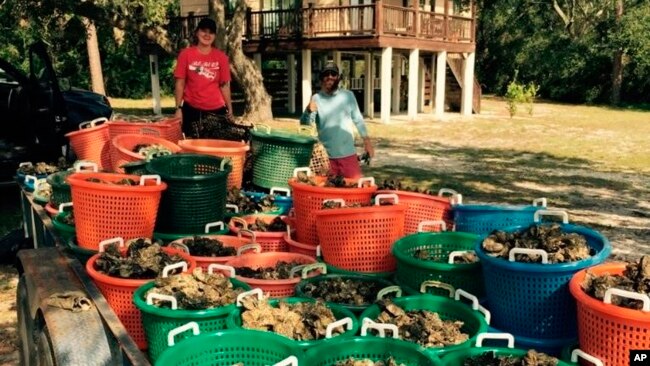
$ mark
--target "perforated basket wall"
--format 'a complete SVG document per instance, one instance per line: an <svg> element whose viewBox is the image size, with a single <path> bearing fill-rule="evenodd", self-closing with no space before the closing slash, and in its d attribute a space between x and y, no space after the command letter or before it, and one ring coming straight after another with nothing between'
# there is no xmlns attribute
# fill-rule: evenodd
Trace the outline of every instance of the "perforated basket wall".
<svg viewBox="0 0 650 366"><path fill-rule="evenodd" d="M286 230L281 232L259 231L254 231L257 244L261 245L263 252L289 252L289 246L285 239ZM249 225L255 223L259 218L267 224L271 223L277 216L275 215L259 214L257 215L252 215L242 216L241 219L245 221ZM234 234L238 234L241 229L232 220L229 224L230 231Z"/></svg>
<svg viewBox="0 0 650 366"><path fill-rule="evenodd" d="M47 183L51 185L52 191L50 201L54 207L58 207L60 204L70 202L72 201L70 185L66 181L67 177L73 173L70 171L60 171L52 174L47 177Z"/></svg>
<svg viewBox="0 0 650 366"><path fill-rule="evenodd" d="M405 235L416 233L418 228L418 224L423 221L440 220L445 221L448 229L451 230L454 224L450 201L449 197L435 196L419 193L404 191L381 190L376 194L396 194L399 198L399 202L407 206L405 214Z"/></svg>
<svg viewBox="0 0 650 366"><path fill-rule="evenodd" d="M65 135L69 140L71 147L76 155L78 160L90 161L96 163L99 169L111 169L110 144L108 125L105 123L95 127L92 127L70 132Z"/></svg>
<svg viewBox="0 0 650 366"><path fill-rule="evenodd" d="M228 315L236 308L235 304L208 309L194 310L173 309L166 307L164 308L146 304L146 294L155 285L152 281L136 289L133 299L136 306L142 313L142 321L148 345L148 353L152 361L157 360L161 353L168 349L167 336L170 331L191 321L197 322L201 333L212 333L219 330L226 329L226 320ZM249 286L235 279L230 279L234 289L250 290ZM186 338L193 333L187 332L175 338L178 340Z"/></svg>
<svg viewBox="0 0 650 366"><path fill-rule="evenodd" d="M183 138L180 118L169 118L154 122L121 121L117 120L108 122L108 131L111 139L122 134L137 134L158 137L165 139L171 142L176 143Z"/></svg>
<svg viewBox="0 0 650 366"><path fill-rule="evenodd" d="M580 347L583 351L600 359L608 366L625 366L629 365L630 350L650 349L650 317L649 313L605 303L586 294L581 287L586 276L586 271L582 270L573 277L570 283L570 292L577 302L577 316L578 336ZM589 272L597 276L606 274L615 275L621 275L625 269L625 263L610 263L588 268Z"/></svg>
<svg viewBox="0 0 650 366"><path fill-rule="evenodd" d="M76 232L79 246L86 249L98 250L99 242L116 237L132 238L152 236L155 222L161 198L161 194L168 186L164 183L158 184L153 180L146 180L147 185L128 186L90 182L86 180L92 178L105 181L116 182L123 179L131 179L138 182L141 177L129 175L105 173L74 173L67 178L71 187L72 199L74 203L74 208Z"/></svg>
<svg viewBox="0 0 650 366"><path fill-rule="evenodd" d="M484 282L480 262L461 264L449 264L448 259L451 252L458 251L474 250L475 244L479 237L473 234L455 232L427 233L411 234L395 242L392 251L397 261L396 279L399 283L419 291L421 283L428 280L434 280L449 284L456 288L460 288L480 298L485 296ZM421 249L427 252L431 259L421 259L415 258L415 253Z"/></svg>
<svg viewBox="0 0 650 366"><path fill-rule="evenodd" d="M326 150L323 144L319 142L316 142L313 149L312 156L310 162L309 167L314 174L319 175L327 175L330 169L330 164L328 155Z"/></svg>
<svg viewBox="0 0 650 366"><path fill-rule="evenodd" d="M475 249L481 261L488 303L492 314L492 325L502 331L529 338L561 339L574 338L577 334L575 301L570 295L568 285L574 274L583 269L603 262L611 252L611 247L607 239L595 231L587 228L563 223L562 228L563 232L574 232L585 236L589 245L596 254L588 259L576 262L551 264L510 262L506 259L489 256L482 249L482 238L478 241ZM509 232L522 230L527 227L517 227L504 229Z"/></svg>
<svg viewBox="0 0 650 366"><path fill-rule="evenodd" d="M168 186L161 199L160 210L156 223L156 232L165 233L202 233L206 224L218 221L222 221L224 217L227 191L226 184L230 168L227 163L221 171L221 159L213 156L190 154L175 154L154 159L147 164L147 169L154 174L159 174Z"/></svg>
<svg viewBox="0 0 650 366"><path fill-rule="evenodd" d="M508 357L510 356L519 358L523 358L528 353L528 349L501 348L491 347L481 347L479 348L469 348L452 352L445 355L442 361L442 365L454 366L455 365L463 365L466 360L472 357L479 356L487 352L492 353L498 357ZM575 364L558 360L557 366L570 366Z"/></svg>
<svg viewBox="0 0 650 366"><path fill-rule="evenodd" d="M221 158L230 158L232 162L232 170L228 177L227 185L228 189L235 187L241 189L245 164L246 154L250 147L247 143L234 141L210 139L186 139L178 142L179 146L186 152L198 154L203 154L215 156Z"/></svg>
<svg viewBox="0 0 650 366"><path fill-rule="evenodd" d="M292 177L295 168L309 166L312 154L313 147L316 141L314 138L302 135L279 132L268 133L259 131L252 131L251 147L253 159L253 184L269 189L273 187L288 187L287 181Z"/></svg>
<svg viewBox="0 0 650 366"><path fill-rule="evenodd" d="M391 251L394 242L403 236L404 230L404 214L407 206L399 204L388 206L376 206L357 208L350 208L328 209L315 212L317 230L323 258L326 263L346 270L358 272L386 272L395 271L396 263Z"/></svg>
<svg viewBox="0 0 650 366"><path fill-rule="evenodd" d="M99 272L95 268L95 263L101 254L96 254L87 261L86 266L86 270L104 297L137 345L139 349L143 350L148 348L140 312L134 303L133 298L135 291L140 287L154 279L124 279L115 277L111 277ZM197 265L188 255L180 251L170 248L163 248L164 251L170 254L179 254L188 264L188 272L191 273Z"/></svg>
<svg viewBox="0 0 650 366"><path fill-rule="evenodd" d="M356 188L339 188L312 186L307 184L301 183L292 178L289 182L293 196L293 206L295 211L296 241L308 245L315 246L319 244L319 240L316 225L316 219L315 212L321 210L324 200L338 198L344 199L348 205L355 204L370 205L373 193L377 190L376 186ZM323 184L327 177L313 177L314 181L318 184Z"/></svg>
<svg viewBox="0 0 650 366"><path fill-rule="evenodd" d="M454 219L455 230L459 232L465 232L479 234L487 234L495 230L499 230L507 227L532 224L535 211L541 208L537 206L505 206L483 205L454 205L452 210Z"/></svg>
<svg viewBox="0 0 650 366"><path fill-rule="evenodd" d="M173 153L177 153L182 149L177 145L167 140L159 137L145 135L131 134L121 134L111 139L110 148L111 158L113 170L116 172L123 173L125 164L136 162L145 159L145 157L133 151L137 145L160 145L168 149Z"/></svg>

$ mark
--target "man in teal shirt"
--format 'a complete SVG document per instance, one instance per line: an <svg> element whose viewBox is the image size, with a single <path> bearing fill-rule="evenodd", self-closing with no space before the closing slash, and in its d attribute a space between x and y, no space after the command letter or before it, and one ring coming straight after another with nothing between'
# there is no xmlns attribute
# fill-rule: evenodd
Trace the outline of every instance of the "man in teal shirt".
<svg viewBox="0 0 650 366"><path fill-rule="evenodd" d="M351 91L339 89L340 76L338 66L334 63L329 61L320 72L321 90L312 96L311 100L300 120L301 124L307 125L316 124L320 141L324 146L328 154L330 162L330 175L341 175L347 178L358 178L362 176L361 169L357 157L354 142L353 124L356 128L364 141L364 149L371 159L374 155L374 148L368 135L365 123L359 109L355 96Z"/></svg>

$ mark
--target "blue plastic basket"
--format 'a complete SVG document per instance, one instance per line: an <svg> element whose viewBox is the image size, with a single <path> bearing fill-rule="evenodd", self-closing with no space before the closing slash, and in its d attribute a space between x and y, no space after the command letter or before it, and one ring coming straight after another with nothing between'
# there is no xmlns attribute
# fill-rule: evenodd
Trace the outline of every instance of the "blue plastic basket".
<svg viewBox="0 0 650 366"><path fill-rule="evenodd" d="M274 194L274 202L276 206L277 206L279 210L278 215L288 215L289 211L293 206L293 198L290 196L285 196L278 194ZM255 202L259 202L262 198L269 194L262 192L246 192L245 190L244 194L249 197L253 199Z"/></svg>
<svg viewBox="0 0 650 366"><path fill-rule="evenodd" d="M602 263L611 254L611 245L605 237L590 228L563 223L561 227L564 232L584 235L589 246L595 250L595 255L587 259L575 262L551 264L512 262L506 259L489 256L483 251L482 244L485 235L478 241L475 250L481 261L488 303L492 314L492 325L496 328L520 337L539 339L567 339L577 337L576 310L575 300L570 294L568 284L573 275L582 269ZM523 231L528 226L520 226L503 229L507 232ZM565 222L569 220L565 217Z"/></svg>
<svg viewBox="0 0 650 366"><path fill-rule="evenodd" d="M500 230L507 227L525 225L529 225L533 223L533 217L535 212L541 208L537 204L541 204L542 208L546 207L546 199L539 199L534 201L532 205L524 206L500 205L467 205L459 204L452 207L455 226L455 231L479 234L487 234L495 230Z"/></svg>

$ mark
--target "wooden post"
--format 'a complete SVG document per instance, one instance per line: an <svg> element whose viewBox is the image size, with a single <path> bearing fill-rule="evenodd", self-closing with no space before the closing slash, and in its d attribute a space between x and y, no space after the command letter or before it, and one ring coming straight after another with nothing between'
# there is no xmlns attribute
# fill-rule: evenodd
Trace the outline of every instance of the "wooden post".
<svg viewBox="0 0 650 366"><path fill-rule="evenodd" d="M435 106L435 115L437 119L441 119L444 115L444 111L446 74L447 52L446 51L442 51L437 53L436 71L436 83Z"/></svg>
<svg viewBox="0 0 650 366"><path fill-rule="evenodd" d="M414 17L413 24L413 32L412 36L417 37L419 36L420 32L420 27L419 22L420 24L419 5L419 0L412 0L413 13L412 13Z"/></svg>
<svg viewBox="0 0 650 366"><path fill-rule="evenodd" d="M473 103L474 91L473 93L474 81L475 57L475 52L471 52L468 56L464 61L463 74L463 79L461 105L461 115L466 116L472 116Z"/></svg>
<svg viewBox="0 0 650 366"><path fill-rule="evenodd" d="M307 33L310 37L314 36L314 26L313 22L314 10L313 6L314 4L310 2L308 5L307 12L308 25L307 28Z"/></svg>
<svg viewBox="0 0 650 366"><path fill-rule="evenodd" d="M390 123L391 91L391 80L392 74L391 70L392 56L392 47L387 47L382 49L381 54L381 67L380 71L381 89L381 101L380 114L382 123ZM394 90L393 92L399 93L399 90Z"/></svg>
<svg viewBox="0 0 650 366"><path fill-rule="evenodd" d="M417 119L419 90L418 85L419 56L419 49L411 49L409 55L408 86L407 107L407 112L408 118L410 121Z"/></svg>
<svg viewBox="0 0 650 366"><path fill-rule="evenodd" d="M245 17L246 21L246 27L245 29L246 39L250 40L252 37L252 9L249 7L246 8L246 13Z"/></svg>
<svg viewBox="0 0 650 366"><path fill-rule="evenodd" d="M476 37L476 2L475 0L471 0L471 14L472 18L471 23L471 27L470 42L475 43Z"/></svg>
<svg viewBox="0 0 650 366"><path fill-rule="evenodd" d="M444 0L444 11L443 32L443 40L448 40L449 16L449 0Z"/></svg>
<svg viewBox="0 0 650 366"><path fill-rule="evenodd" d="M288 84L288 112L292 114L296 112L296 67L295 56L292 52L287 55Z"/></svg>
<svg viewBox="0 0 650 366"><path fill-rule="evenodd" d="M377 0L375 3L375 30L378 36L383 34L384 27L383 22L383 5L382 0Z"/></svg>

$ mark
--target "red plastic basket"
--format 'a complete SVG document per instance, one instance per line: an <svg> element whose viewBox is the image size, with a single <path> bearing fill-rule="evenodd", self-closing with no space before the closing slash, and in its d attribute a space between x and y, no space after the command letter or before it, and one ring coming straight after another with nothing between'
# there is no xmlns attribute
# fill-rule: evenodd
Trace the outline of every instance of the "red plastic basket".
<svg viewBox="0 0 650 366"><path fill-rule="evenodd" d="M234 247L239 253L244 253L248 250L255 250L259 253L263 248L255 243L255 236L249 237L244 237L241 235L236 236L222 235L201 235L198 237L208 238L218 240L223 243L225 247ZM233 256L210 257L200 256L191 256L196 262L197 266L201 267L203 270L207 271L210 264L223 264L237 257L237 255ZM181 248L185 252L189 253L188 249L183 242L184 240L194 238L192 237L186 237L172 241L168 246Z"/></svg>
<svg viewBox="0 0 650 366"><path fill-rule="evenodd" d="M114 171L120 173L124 173L123 165L132 162L140 161L147 158L133 151L134 148L138 145L147 144L145 145L156 144L164 146L173 153L177 153L181 151L181 148L177 145L167 140L162 138L144 135L130 134L121 134L111 139L110 149L112 165Z"/></svg>
<svg viewBox="0 0 650 366"><path fill-rule="evenodd" d="M303 277L306 278L314 276L322 272L326 272L325 266L319 263L313 258L308 256L295 253L269 252L258 254L244 254L227 262L225 265L234 271L236 279L248 284L252 288L260 288L271 297L277 298L282 297L289 297L294 295L295 287L301 280L301 276L297 276L289 279L277 280L266 280L243 277L236 275L236 267L250 267L254 269L262 267L274 267L279 261L290 262L294 261L302 265L309 265L314 264L314 267L300 266L299 270L301 271L306 267Z"/></svg>
<svg viewBox="0 0 650 366"><path fill-rule="evenodd" d="M117 120L108 122L110 140L121 134L136 134L153 136L162 138L174 143L176 143L183 138L182 129L181 118L167 118L157 121L148 121L144 120L140 122L136 121L129 121Z"/></svg>
<svg viewBox="0 0 650 366"><path fill-rule="evenodd" d="M93 280L104 297L137 345L139 349L143 350L147 348L147 343L141 319L141 313L134 304L133 297L136 290L141 286L154 279L124 279L109 276L99 272L95 268L95 264L101 253L92 256L86 263L86 270L88 274ZM195 261L188 255L181 250L166 247L162 249L169 254L177 254L183 257L187 264L187 272L191 273L196 266ZM122 255L126 254L125 248Z"/></svg>
<svg viewBox="0 0 650 366"><path fill-rule="evenodd" d="M283 238L287 243L289 252L301 254L309 256L315 258L317 258L318 245L314 245L301 243L293 239L292 238L289 232L284 234ZM295 234L295 229L291 231ZM288 231L292 229L289 228Z"/></svg>
<svg viewBox="0 0 650 366"><path fill-rule="evenodd" d="M263 252L289 252L289 247L284 238L286 231L278 232L272 232L252 231L255 235L255 242L261 246ZM241 217L232 217L229 224L230 231L238 235L242 228L241 228L235 224L238 223L243 226L244 229L249 229L248 225L255 223L257 219L262 219L267 224L273 221L277 216L273 215L257 214L259 215L249 215ZM282 217L286 221L286 217Z"/></svg>
<svg viewBox="0 0 650 366"><path fill-rule="evenodd" d="M315 212L321 210L322 206L324 200L338 198L344 199L348 203L356 203L368 205L371 203L372 195L376 192L377 188L373 178L362 178L358 180L348 180L349 183L358 182L359 188L339 188L312 186L308 184L298 182L295 177L299 170L294 171L294 178L289 180L289 186L291 187L293 196L293 207L295 211L296 219L296 236L298 242L315 246L319 244L319 239L316 227L316 219ZM327 178L325 177L313 177L316 182L323 185ZM371 186L364 186L367 182Z"/></svg>
<svg viewBox="0 0 650 366"><path fill-rule="evenodd" d="M111 169L110 144L108 126L105 122L108 120L104 117L79 124L79 130L70 132L64 136L69 139L71 147L79 160L91 161L97 164L100 169Z"/></svg>
<svg viewBox="0 0 650 366"><path fill-rule="evenodd" d="M396 194L399 198L399 202L407 206L405 214L404 233L406 235L417 233L419 223L423 221L434 221L441 220L446 222L448 228L453 228L453 217L451 209L452 201L460 203L461 196L453 190L443 188L439 191L437 196L406 191L392 190L381 190L376 192L379 194ZM451 197L444 196L452 193Z"/></svg>
<svg viewBox="0 0 650 366"><path fill-rule="evenodd" d="M184 152L189 152L199 154L211 155L223 158L230 158L232 161L232 170L228 177L227 184L228 189L231 189L232 187L241 188L247 151L250 149L250 146L244 142L210 139L187 139L177 142Z"/></svg>
<svg viewBox="0 0 650 366"><path fill-rule="evenodd" d="M59 212L58 208L54 207L51 202L48 202L44 207L45 210L50 217L52 217L56 216Z"/></svg>
<svg viewBox="0 0 650 366"><path fill-rule="evenodd" d="M645 298L644 303L647 311L626 308L606 303L592 297L585 293L581 286L586 276L586 270L595 275L609 274L614 275L621 275L625 269L626 263L610 263L596 266L579 272L574 275L569 284L570 291L577 303L578 338L581 350L603 361L606 366L628 366L630 359L630 350L650 349L650 297L640 294L635 294Z"/></svg>
<svg viewBox="0 0 650 366"><path fill-rule="evenodd" d="M400 204L397 195L376 195L376 206L355 208L344 208L319 210L315 214L316 222L323 258L326 263L348 271L372 273L396 271L396 261L391 251L393 244L404 235L404 222L407 206ZM380 206L379 201L385 198L391 198L396 204L387 206Z"/></svg>
<svg viewBox="0 0 650 366"><path fill-rule="evenodd" d="M71 193L75 209L75 220L77 240L80 247L86 249L98 250L98 243L104 240L116 237L152 237L162 191L166 189L167 185L160 181L160 176L142 176L106 173L75 173L66 178L71 187ZM116 182L123 179L130 179L141 182L136 186L112 185L86 181L90 178L95 178L107 181Z"/></svg>

